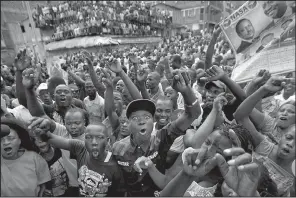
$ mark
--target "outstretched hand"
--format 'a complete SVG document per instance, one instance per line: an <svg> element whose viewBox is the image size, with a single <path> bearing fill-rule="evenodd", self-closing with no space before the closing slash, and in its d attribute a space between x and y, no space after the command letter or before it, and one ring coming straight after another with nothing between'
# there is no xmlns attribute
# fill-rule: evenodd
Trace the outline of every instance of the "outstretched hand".
<svg viewBox="0 0 296 198"><path fill-rule="evenodd" d="M104 86L109 87L113 88L113 83L111 79L111 76L106 69L102 68L104 69L101 69L102 74L103 72L102 78L102 82L106 85Z"/></svg>
<svg viewBox="0 0 296 198"><path fill-rule="evenodd" d="M212 67L206 70L206 72L207 80L210 81L222 80L223 78L227 77L227 75L221 67L217 66L212 66Z"/></svg>
<svg viewBox="0 0 296 198"><path fill-rule="evenodd" d="M183 166L183 170L186 174L190 176L194 176L200 178L204 176L208 173L215 167L217 166L217 163L216 156L209 158L207 158L208 147L203 147L199 149L194 149L190 147L186 149L185 149L182 155Z"/></svg>
<svg viewBox="0 0 296 198"><path fill-rule="evenodd" d="M185 71L178 70L174 70L173 73L173 78L172 87L178 92L183 93L187 91L190 87L190 79L189 74Z"/></svg>
<svg viewBox="0 0 296 198"><path fill-rule="evenodd" d="M20 71L24 71L25 69L30 67L32 62L32 58L28 55L26 49L22 50L17 54L17 55L14 62L16 68Z"/></svg>
<svg viewBox="0 0 296 198"><path fill-rule="evenodd" d="M141 68L141 70L137 72L137 80L139 84L145 84L146 81L148 76L148 71L147 70L143 68L142 70Z"/></svg>
<svg viewBox="0 0 296 198"><path fill-rule="evenodd" d="M115 73L119 74L120 73L123 71L122 68L121 64L119 60L111 57L109 60L109 63L111 64L108 65L109 69Z"/></svg>
<svg viewBox="0 0 296 198"><path fill-rule="evenodd" d="M260 176L259 165L254 162L252 162L252 158L251 154L247 153L239 146L240 142L234 131L230 129L228 135L232 141L233 147L229 149L223 151L224 156L232 156L231 160L227 162L223 156L217 153L217 158L218 166L223 177L227 185L233 190L240 196L255 196L258 183Z"/></svg>
<svg viewBox="0 0 296 198"><path fill-rule="evenodd" d="M28 89L33 89L33 87L37 84L39 76L38 72L35 72L33 68L29 68L25 69L22 73L23 78L22 81L24 87Z"/></svg>

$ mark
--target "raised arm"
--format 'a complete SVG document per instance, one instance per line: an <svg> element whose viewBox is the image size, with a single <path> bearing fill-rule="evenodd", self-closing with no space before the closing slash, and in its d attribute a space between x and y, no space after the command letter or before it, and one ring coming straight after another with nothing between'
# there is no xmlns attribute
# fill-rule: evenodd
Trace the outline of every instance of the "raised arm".
<svg viewBox="0 0 296 198"><path fill-rule="evenodd" d="M254 108L259 101L266 95L272 92L274 93L281 90L282 89L284 85L284 80L289 80L284 77L278 76L272 76L267 82L254 93L245 100L242 103L238 108L235 113L234 116L237 121L239 121L246 117L250 116L251 119L257 128L261 125L264 119L264 114L260 112L256 109Z"/></svg>
<svg viewBox="0 0 296 198"><path fill-rule="evenodd" d="M68 73L73 79L78 86L85 86L85 81L81 78L75 74L75 73L70 70L68 70Z"/></svg>
<svg viewBox="0 0 296 198"><path fill-rule="evenodd" d="M225 97L221 95L219 95L214 101L213 107L210 113L207 117L205 121L203 123L197 130L198 131L193 130L194 132L188 130L185 136L184 137L184 141L185 147L191 147L197 149L201 147L201 146L209 135L213 132L215 125L215 123L217 116L221 115L222 112L222 108L226 103L227 105L227 101Z"/></svg>
<svg viewBox="0 0 296 198"><path fill-rule="evenodd" d="M23 78L22 83L24 87L27 101L27 107L30 112L31 115L34 116L39 117L44 116L46 115L42 106L39 102L37 98L36 91L35 93L34 87L36 80L35 72L33 68L29 68L29 69L24 70L22 76L23 74Z"/></svg>
<svg viewBox="0 0 296 198"><path fill-rule="evenodd" d="M214 52L214 47L219 36L221 32L221 28L219 26L214 30L213 35L206 52L205 65L205 69L209 69L212 65L212 59Z"/></svg>
<svg viewBox="0 0 296 198"><path fill-rule="evenodd" d="M90 55L88 52L84 51L83 50L83 54L85 55L85 58L87 61L89 72L91 79L98 93L101 97L104 97L105 88L99 81L93 66L93 64L91 60Z"/></svg>
<svg viewBox="0 0 296 198"><path fill-rule="evenodd" d="M198 118L201 113L200 105L191 87L190 86L190 80L189 74L183 71L182 72L178 71L174 71L175 76L174 74L173 86L172 86L176 91L181 93L184 99L185 106L184 104L185 109L184 113L176 120L174 121L176 125L176 126L180 131L184 131L189 128L193 121Z"/></svg>
<svg viewBox="0 0 296 198"><path fill-rule="evenodd" d="M26 68L30 67L31 63L31 58L26 54L26 50L23 50L18 53L14 63L16 68L16 95L19 102L19 103L25 107L27 107L27 101L26 96L25 89L22 83L22 73Z"/></svg>
<svg viewBox="0 0 296 198"><path fill-rule="evenodd" d="M245 98L246 100L246 95L242 88L236 83L228 77L228 75L224 72L222 68L218 66L214 66L212 67L206 71L208 79L208 81L212 81L219 80L223 82L230 90L236 98L236 100L243 101Z"/></svg>
<svg viewBox="0 0 296 198"><path fill-rule="evenodd" d="M135 85L127 75L122 69L120 61L116 59L111 59L110 62L109 69L119 75L125 84L127 88L133 99L133 100L140 99L142 98L140 93Z"/></svg>
<svg viewBox="0 0 296 198"><path fill-rule="evenodd" d="M266 83L266 82L270 77L271 76L268 70L260 70L256 76L248 83L244 89L247 96L248 97L254 93L257 90L264 84ZM258 111L262 112L262 107L261 100L260 100L255 107Z"/></svg>
<svg viewBox="0 0 296 198"><path fill-rule="evenodd" d="M102 80L104 83L106 87L105 98L105 110L107 114L111 124L113 130L117 129L120 124L118 115L116 114L114 100L113 88L113 84L110 76L107 71L106 72L103 68L102 71L104 74L104 76Z"/></svg>
<svg viewBox="0 0 296 198"><path fill-rule="evenodd" d="M148 71L146 69L142 69L142 70L137 72L137 80L141 94L142 94L143 99L150 99L149 94L146 88L146 82L148 74Z"/></svg>

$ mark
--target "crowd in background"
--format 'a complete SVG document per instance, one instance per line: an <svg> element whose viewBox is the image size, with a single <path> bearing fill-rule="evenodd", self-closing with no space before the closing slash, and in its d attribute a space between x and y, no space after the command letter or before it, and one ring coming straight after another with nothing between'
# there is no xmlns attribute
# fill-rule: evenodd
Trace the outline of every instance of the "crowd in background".
<svg viewBox="0 0 296 198"><path fill-rule="evenodd" d="M33 18L36 24L36 27L43 28L45 27L54 28L54 33L52 37L52 41L62 40L91 35L113 35L136 36L158 36L162 29L166 28L172 23L172 17L168 10L161 10L154 8L150 8L150 6L140 1L65 1L58 5L39 7L35 8L33 12Z"/></svg>
<svg viewBox="0 0 296 198"><path fill-rule="evenodd" d="M295 196L295 78L294 74L282 75L271 75L268 70L260 70L247 85L239 85L230 78L236 59L220 28L216 27L212 31L206 30L198 36L189 31L187 36L180 35L165 39L157 46L146 45L142 46L133 45L128 48L114 48L100 53L81 50L71 54L61 55L61 69L68 74L68 79L64 79L62 75L48 75L46 60L40 62L23 49L18 53L13 66L8 66L1 63L1 196L63 196L67 197L90 196L162 196L166 197L175 196L216 196L220 197L237 196Z"/></svg>

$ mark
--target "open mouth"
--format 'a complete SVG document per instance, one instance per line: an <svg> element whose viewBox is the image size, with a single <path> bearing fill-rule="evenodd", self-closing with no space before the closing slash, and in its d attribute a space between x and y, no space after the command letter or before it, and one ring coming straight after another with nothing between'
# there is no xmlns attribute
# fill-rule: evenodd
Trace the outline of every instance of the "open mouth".
<svg viewBox="0 0 296 198"><path fill-rule="evenodd" d="M6 153L7 154L11 154L12 152L12 148L10 147L6 147L8 148L4 148L4 150Z"/></svg>
<svg viewBox="0 0 296 198"><path fill-rule="evenodd" d="M147 129L141 129L140 132L141 135L145 135L147 131L145 130Z"/></svg>
<svg viewBox="0 0 296 198"><path fill-rule="evenodd" d="M284 154L289 154L290 152L290 150L286 148L283 148L282 150Z"/></svg>
<svg viewBox="0 0 296 198"><path fill-rule="evenodd" d="M289 120L285 117L280 117L280 120L284 121Z"/></svg>
<svg viewBox="0 0 296 198"><path fill-rule="evenodd" d="M66 98L60 98L60 102L65 102L66 100Z"/></svg>

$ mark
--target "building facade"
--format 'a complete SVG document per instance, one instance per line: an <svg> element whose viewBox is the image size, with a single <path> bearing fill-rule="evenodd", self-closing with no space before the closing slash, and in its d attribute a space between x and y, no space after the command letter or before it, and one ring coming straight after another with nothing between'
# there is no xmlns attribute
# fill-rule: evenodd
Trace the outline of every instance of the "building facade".
<svg viewBox="0 0 296 198"><path fill-rule="evenodd" d="M175 29L174 25L178 27L182 26L186 26L188 29L195 30L213 29L215 25L216 25L240 6L245 2L227 1L151 1L148 3L157 9L162 10L167 10L172 12L172 20L173 18L172 30L174 33Z"/></svg>
<svg viewBox="0 0 296 198"><path fill-rule="evenodd" d="M8 65L12 64L17 52L21 49L26 48L30 49L34 52L38 53L40 59L43 59L45 56L45 52L43 43L41 37L40 29L35 27L35 23L31 23L28 12L28 4L30 7L30 9L38 5L46 3L41 1L27 1L29 2L21 1L1 1L1 58L4 64Z"/></svg>

